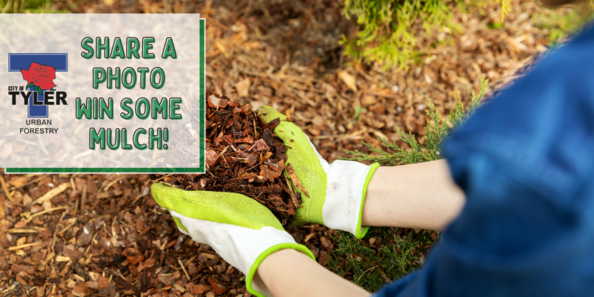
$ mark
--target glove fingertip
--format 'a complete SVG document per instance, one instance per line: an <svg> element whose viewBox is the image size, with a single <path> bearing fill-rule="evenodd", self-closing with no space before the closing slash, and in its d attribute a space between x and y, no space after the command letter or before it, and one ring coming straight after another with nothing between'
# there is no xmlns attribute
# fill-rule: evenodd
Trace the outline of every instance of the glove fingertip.
<svg viewBox="0 0 594 297"><path fill-rule="evenodd" d="M275 119L278 118L282 121L286 120L286 116L269 106L265 105L264 105L257 109L257 113L262 119L262 121L266 124Z"/></svg>
<svg viewBox="0 0 594 297"><path fill-rule="evenodd" d="M168 204L166 200L166 192L170 187L160 183L153 183L151 186L151 195L157 204L163 208L169 208L167 204Z"/></svg>

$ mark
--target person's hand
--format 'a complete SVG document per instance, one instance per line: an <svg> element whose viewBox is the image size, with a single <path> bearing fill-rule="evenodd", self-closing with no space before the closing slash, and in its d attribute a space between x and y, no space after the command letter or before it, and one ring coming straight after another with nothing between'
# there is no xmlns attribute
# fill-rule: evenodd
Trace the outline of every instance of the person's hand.
<svg viewBox="0 0 594 297"><path fill-rule="evenodd" d="M208 244L227 262L241 271L246 275L246 286L249 292L257 296L269 295L268 290L262 283L254 282L254 277L261 262L269 255L281 249L294 249L306 254L315 261L315 257L307 247L296 243L292 236L284 230L282 226L270 210L256 201L241 194L204 191L187 191L156 183L151 186L152 195L157 203L162 207L169 210L181 232L190 236L196 242Z"/></svg>
<svg viewBox="0 0 594 297"><path fill-rule="evenodd" d="M375 163L370 166L358 162L337 160L330 164L322 158L304 132L292 122L287 121L286 117L269 106L263 106L257 111L264 123L269 123L278 118L280 122L273 131L284 143L288 148L287 155L288 161L305 189L305 193L300 190L303 201L302 207L297 209L295 224L316 223L323 224L330 228L349 232L359 238L363 238L368 228L361 228L361 217L367 186L379 164Z"/></svg>

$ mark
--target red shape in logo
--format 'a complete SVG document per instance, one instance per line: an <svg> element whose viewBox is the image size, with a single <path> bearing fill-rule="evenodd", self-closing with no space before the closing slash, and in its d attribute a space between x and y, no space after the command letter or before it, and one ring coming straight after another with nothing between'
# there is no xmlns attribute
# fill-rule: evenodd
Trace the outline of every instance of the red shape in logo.
<svg viewBox="0 0 594 297"><path fill-rule="evenodd" d="M53 67L32 62L30 66L29 70L21 69L21 72L24 80L26 80L28 85L32 84L42 90L50 90L56 86L52 80L56 78L55 74L56 70Z"/></svg>

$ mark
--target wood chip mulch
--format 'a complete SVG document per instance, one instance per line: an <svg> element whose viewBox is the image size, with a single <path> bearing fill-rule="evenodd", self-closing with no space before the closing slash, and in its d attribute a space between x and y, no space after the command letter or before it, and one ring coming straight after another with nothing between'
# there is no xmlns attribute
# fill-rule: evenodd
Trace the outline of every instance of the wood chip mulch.
<svg viewBox="0 0 594 297"><path fill-rule="evenodd" d="M187 174L153 175L154 180L185 190L198 190L239 193L254 199L269 208L284 226L291 222L295 215L295 211L301 203L301 193L294 190L298 187L302 188L301 184L294 174L285 173L285 166L287 172L291 172L286 153L288 147L272 133L281 120L277 118L267 124L263 123L250 104L242 105L210 90L206 95L206 147L205 155L207 168L205 174ZM199 123L192 123L196 127L200 127ZM190 132L183 131L190 138Z"/></svg>
<svg viewBox="0 0 594 297"><path fill-rule="evenodd" d="M244 275L223 260L207 245L194 242L191 238L179 233L170 215L159 207L151 196L149 175L85 175L81 174L39 175L2 175L0 177L4 190L0 191L0 291L3 296L165 296L172 294L178 296L252 296L245 289ZM321 263L326 264L334 244L330 239L335 232L321 226L313 224L299 227L286 227L298 242L307 245Z"/></svg>
<svg viewBox="0 0 594 297"><path fill-rule="evenodd" d="M500 29L493 29L488 26L501 22L499 3L491 2L484 10L467 13L454 12L453 16L463 29L462 33L436 32L437 36L420 34L420 50L427 54L407 70L384 70L377 65L361 65L345 66L339 41L343 34L351 36L354 21L350 23L341 14L340 1L204 1L91 1L53 1L50 9L78 12L133 12L140 13L169 12L198 13L207 18L206 87L236 98L242 104L250 103L252 107L268 104L294 120L308 135L323 157L330 161L345 156L344 150L365 150L362 141L379 146L377 135L401 144L396 127L419 136L425 135L425 97L431 98L439 113L448 114L461 94L463 102L468 102L471 89L477 91L482 77L489 77L492 86L506 85L517 76L515 69L530 64L534 55L545 52L551 30L537 18L553 14L534 2L511 0L513 8ZM251 296L245 289L244 276L224 261L208 246L196 243L178 231L169 214L162 211L149 194L151 179L149 175L5 175L0 172L0 296L209 296ZM336 231L314 224L287 228L297 242L307 245L322 265L327 263L336 244L330 239ZM212 167L225 171L225 161L231 161L226 152ZM16 151L31 144L14 142L12 149ZM255 187L271 184L270 180L260 184L247 181ZM448 43L434 47L445 36ZM365 239L371 245L376 246L376 239ZM210 147L220 155L220 145ZM262 176L258 166L250 171ZM7 145L1 145L0 159Z"/></svg>

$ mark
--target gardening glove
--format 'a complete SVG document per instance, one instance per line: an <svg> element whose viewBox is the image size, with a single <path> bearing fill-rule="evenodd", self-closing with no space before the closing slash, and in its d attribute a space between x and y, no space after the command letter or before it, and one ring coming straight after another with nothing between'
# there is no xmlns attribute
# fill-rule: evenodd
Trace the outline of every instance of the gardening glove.
<svg viewBox="0 0 594 297"><path fill-rule="evenodd" d="M364 237L369 227L362 228L361 224L363 205L368 185L375 170L380 165L376 163L369 166L358 162L352 161L337 160L330 164L321 157L305 133L292 122L287 121L286 116L268 106L262 106L258 111L265 125L278 118L280 122L273 131L284 143L289 148L286 153L288 160L296 175L305 189L305 192L297 187L301 194L303 202L296 212L295 224L316 223L323 224L330 228L346 231L360 239Z"/></svg>
<svg viewBox="0 0 594 297"><path fill-rule="evenodd" d="M153 197L158 204L169 211L181 232L190 236L196 242L207 244L213 248L223 259L246 275L246 286L249 292L257 296L263 296L267 289L259 287L253 279L261 262L269 255L279 250L290 248L303 252L315 261L315 257L307 247L296 243L292 236L284 230L282 226L270 210L256 201L241 194L205 191L187 191L157 183L152 185L151 189Z"/></svg>

